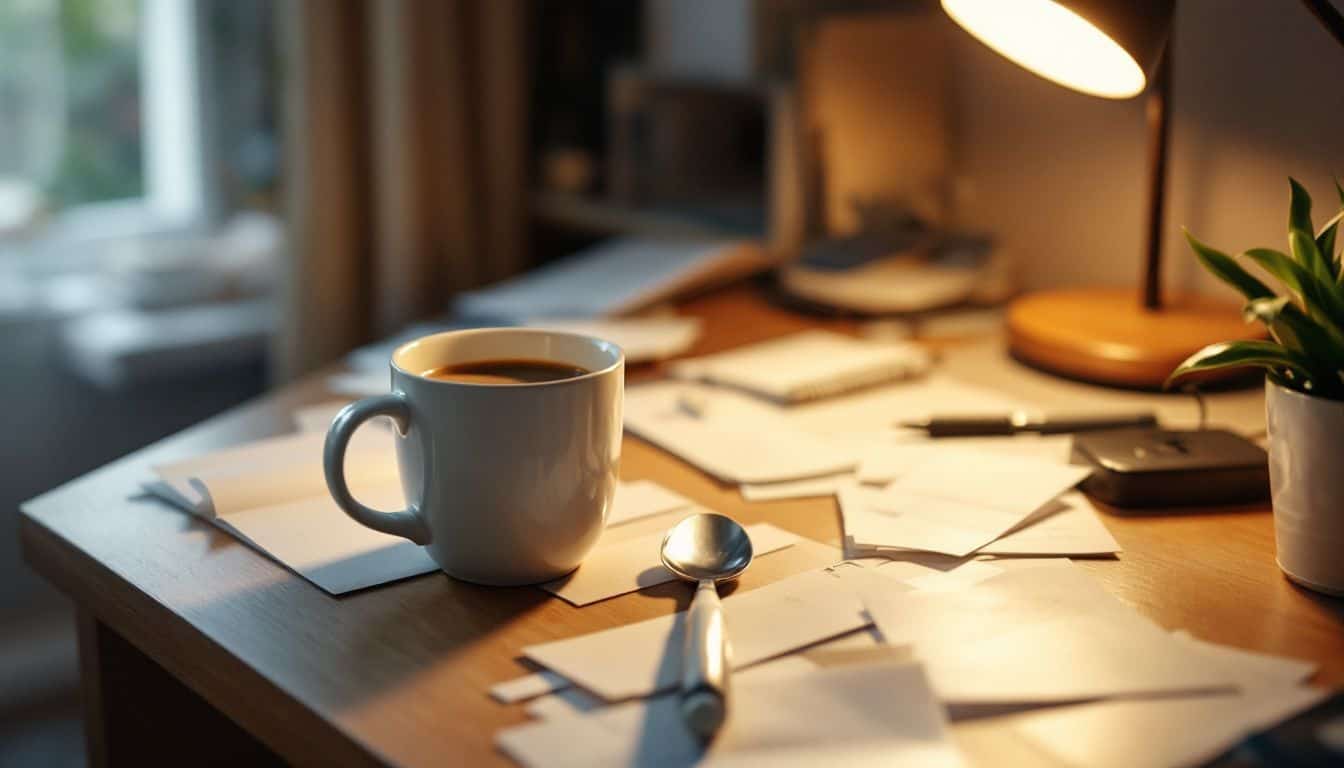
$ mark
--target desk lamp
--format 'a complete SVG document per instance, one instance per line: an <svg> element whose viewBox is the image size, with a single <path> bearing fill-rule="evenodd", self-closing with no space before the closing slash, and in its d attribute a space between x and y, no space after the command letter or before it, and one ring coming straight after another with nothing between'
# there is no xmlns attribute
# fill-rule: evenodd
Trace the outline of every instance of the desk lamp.
<svg viewBox="0 0 1344 768"><path fill-rule="evenodd" d="M1033 293L1015 300L1008 309L1007 324L1010 351L1020 360L1037 367L1074 378L1116 386L1158 389L1179 363L1206 344L1257 335L1232 306L1194 296L1163 296L1161 268L1165 178L1171 101L1171 57L1167 49L1175 0L941 0L944 10L959 25L991 49L1038 75L1079 92L1110 99L1131 98L1148 89L1149 177L1147 244L1141 292L1090 288ZM1344 45L1344 17L1326 0L1301 0L1340 43Z"/></svg>

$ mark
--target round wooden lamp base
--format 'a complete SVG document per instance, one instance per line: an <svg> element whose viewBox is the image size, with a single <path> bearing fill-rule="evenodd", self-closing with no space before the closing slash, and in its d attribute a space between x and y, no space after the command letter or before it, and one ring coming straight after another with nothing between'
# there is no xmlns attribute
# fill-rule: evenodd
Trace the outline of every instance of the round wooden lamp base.
<svg viewBox="0 0 1344 768"><path fill-rule="evenodd" d="M1014 301L1007 310L1007 334L1012 355L1032 366L1080 380L1114 386L1150 389L1160 388L1170 373L1188 356L1208 344L1236 339L1264 338L1260 326L1244 323L1237 304L1193 296L1171 297L1160 310L1144 309L1134 289L1073 289L1030 294Z"/></svg>

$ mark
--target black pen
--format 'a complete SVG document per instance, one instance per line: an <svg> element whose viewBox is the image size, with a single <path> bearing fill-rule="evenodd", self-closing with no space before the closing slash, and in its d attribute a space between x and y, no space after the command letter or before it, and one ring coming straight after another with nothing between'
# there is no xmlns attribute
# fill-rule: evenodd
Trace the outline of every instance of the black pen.
<svg viewBox="0 0 1344 768"><path fill-rule="evenodd" d="M1003 415L935 415L925 420L899 422L900 427L925 430L930 437L988 436L1032 433L1047 435L1132 427L1155 427L1158 423L1155 414L1148 412L1094 414L1062 414L1051 416L1036 416L1019 411Z"/></svg>

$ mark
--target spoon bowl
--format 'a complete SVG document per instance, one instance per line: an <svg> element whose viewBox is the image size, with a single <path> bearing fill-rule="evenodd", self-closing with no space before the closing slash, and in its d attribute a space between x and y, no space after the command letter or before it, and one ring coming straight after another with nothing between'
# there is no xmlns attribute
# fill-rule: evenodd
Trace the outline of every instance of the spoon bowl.
<svg viewBox="0 0 1344 768"><path fill-rule="evenodd" d="M661 560L665 567L680 578L696 582L707 580L718 582L735 578L745 570L753 559L752 543L744 528L734 520L722 515L706 513L689 516L673 527L664 539L661 550Z"/></svg>

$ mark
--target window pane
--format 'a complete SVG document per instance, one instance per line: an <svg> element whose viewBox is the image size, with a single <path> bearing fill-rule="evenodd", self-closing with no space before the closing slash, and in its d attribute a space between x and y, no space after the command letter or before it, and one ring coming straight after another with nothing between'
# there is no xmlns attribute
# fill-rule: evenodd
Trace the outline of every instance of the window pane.
<svg viewBox="0 0 1344 768"><path fill-rule="evenodd" d="M0 4L0 137L0 177L17 177L38 187L53 210L82 203L138 197L143 194L140 82L140 10L138 0L10 0Z"/></svg>

